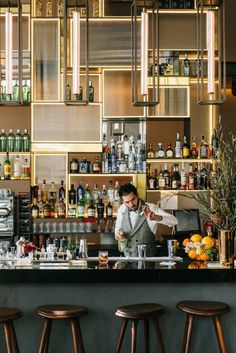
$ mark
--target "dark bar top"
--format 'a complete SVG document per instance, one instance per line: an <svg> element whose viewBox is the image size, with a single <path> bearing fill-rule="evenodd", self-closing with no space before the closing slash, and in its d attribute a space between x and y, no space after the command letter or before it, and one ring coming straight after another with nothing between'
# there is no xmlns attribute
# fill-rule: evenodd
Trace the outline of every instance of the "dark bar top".
<svg viewBox="0 0 236 353"><path fill-rule="evenodd" d="M18 266L10 262L0 262L0 283L110 283L131 283L150 282L154 283L165 282L171 283L182 282L186 283L191 282L205 282L209 283L218 282L236 282L236 270L232 268L208 268L204 262L198 262L185 258L181 261L176 261L175 265L159 264L166 259L161 259L149 261L130 261L122 258L117 260L110 259L108 265L100 266L97 260L92 259L81 264L76 260L72 266L66 262L43 263L41 266L39 262L34 262L33 266Z"/></svg>

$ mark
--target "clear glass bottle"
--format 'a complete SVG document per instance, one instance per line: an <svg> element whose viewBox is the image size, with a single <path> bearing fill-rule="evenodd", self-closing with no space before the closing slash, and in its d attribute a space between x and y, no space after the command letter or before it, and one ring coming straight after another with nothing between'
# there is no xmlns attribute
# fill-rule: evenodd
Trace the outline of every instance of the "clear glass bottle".
<svg viewBox="0 0 236 353"><path fill-rule="evenodd" d="M89 81L89 86L88 101L90 102L94 102L94 89L93 82L91 81Z"/></svg>
<svg viewBox="0 0 236 353"><path fill-rule="evenodd" d="M181 158L182 156L182 150L180 138L180 135L177 131L175 146L175 158Z"/></svg>
<svg viewBox="0 0 236 353"><path fill-rule="evenodd" d="M147 152L147 158L150 159L154 159L155 157L155 153L151 143L150 142Z"/></svg>
<svg viewBox="0 0 236 353"><path fill-rule="evenodd" d="M158 143L157 145L157 149L155 153L155 158L165 158L165 153L163 148L162 143Z"/></svg>
<svg viewBox="0 0 236 353"><path fill-rule="evenodd" d="M108 190L107 191L108 197L108 201L112 204L114 200L114 194L113 181L111 180L109 180Z"/></svg>
<svg viewBox="0 0 236 353"><path fill-rule="evenodd" d="M93 169L92 167L93 173L101 174L100 173L102 172L102 168L101 163L99 160L98 155L97 157L96 155L95 160L93 164Z"/></svg>
<svg viewBox="0 0 236 353"><path fill-rule="evenodd" d="M129 140L127 135L124 135L123 144L123 151L124 155L127 155L128 157L129 153L129 147L130 145Z"/></svg>
<svg viewBox="0 0 236 353"><path fill-rule="evenodd" d="M9 133L7 137L7 148L8 152L14 152L15 150L15 136L11 128L9 131Z"/></svg>
<svg viewBox="0 0 236 353"><path fill-rule="evenodd" d="M22 164L22 176L23 180L24 178L28 179L29 178L31 173L30 172L30 164L27 158L25 158L23 163Z"/></svg>
<svg viewBox="0 0 236 353"><path fill-rule="evenodd" d="M131 173L135 172L135 157L133 152L132 145L130 145L130 150L128 160L128 169L129 173Z"/></svg>
<svg viewBox="0 0 236 353"><path fill-rule="evenodd" d="M13 166L13 175L14 179L21 179L22 173L21 159L20 159L19 155L16 155Z"/></svg>
<svg viewBox="0 0 236 353"><path fill-rule="evenodd" d="M20 129L17 129L17 131L15 137L15 152L21 152L23 148L23 137L20 131Z"/></svg>

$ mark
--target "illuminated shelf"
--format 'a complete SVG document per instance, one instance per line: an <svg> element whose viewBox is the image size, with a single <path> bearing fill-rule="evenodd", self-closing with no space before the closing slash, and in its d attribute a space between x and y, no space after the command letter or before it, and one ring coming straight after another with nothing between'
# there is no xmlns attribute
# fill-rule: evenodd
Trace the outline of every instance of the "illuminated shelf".
<svg viewBox="0 0 236 353"><path fill-rule="evenodd" d="M5 182L14 181L27 181L31 180L31 177L24 178L20 177L22 178L16 178L16 179L13 177L10 178L12 179L6 179L0 178L1 181L7 181Z"/></svg>
<svg viewBox="0 0 236 353"><path fill-rule="evenodd" d="M30 156L30 152L8 152L9 156L13 155ZM0 152L0 156L3 156L1 155L5 156L7 152Z"/></svg>
<svg viewBox="0 0 236 353"><path fill-rule="evenodd" d="M151 164L152 163L187 163L212 163L213 161L213 160L208 158L204 159L199 159L187 158L183 159L185 158L160 158L158 159L147 159L147 163Z"/></svg>
<svg viewBox="0 0 236 353"><path fill-rule="evenodd" d="M101 177L114 177L118 176L125 177L131 177L135 176L139 174L144 174L142 173L131 173L133 174L127 173L99 173L101 174L91 173L76 173L72 174L69 174L69 177Z"/></svg>
<svg viewBox="0 0 236 353"><path fill-rule="evenodd" d="M195 190L185 190L177 189L179 190L174 189L170 189L160 190L156 189L152 190L147 189L147 193L168 193L168 192L173 194L174 193L179 193L188 192L186 193L193 192L210 192L210 190L203 189L201 190L197 190L199 189Z"/></svg>

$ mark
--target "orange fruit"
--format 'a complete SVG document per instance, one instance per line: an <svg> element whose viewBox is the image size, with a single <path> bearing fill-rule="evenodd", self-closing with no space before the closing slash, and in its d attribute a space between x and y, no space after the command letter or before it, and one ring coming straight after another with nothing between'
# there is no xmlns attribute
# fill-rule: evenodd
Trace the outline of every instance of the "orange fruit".
<svg viewBox="0 0 236 353"><path fill-rule="evenodd" d="M208 236L205 236L202 240L201 242L204 244L204 248L207 249L211 248L215 243L215 241L212 237Z"/></svg>
<svg viewBox="0 0 236 353"><path fill-rule="evenodd" d="M193 234L190 239L191 239L192 242L201 242L202 238L203 237L199 234Z"/></svg>
<svg viewBox="0 0 236 353"><path fill-rule="evenodd" d="M182 246L186 247L185 246L190 242L190 239L189 238L185 238L182 242Z"/></svg>
<svg viewBox="0 0 236 353"><path fill-rule="evenodd" d="M192 259L197 259L198 255L197 255L195 250L193 249L192 249L188 252L188 256Z"/></svg>
<svg viewBox="0 0 236 353"><path fill-rule="evenodd" d="M209 261L210 259L209 255L204 252L200 255L199 256L201 261Z"/></svg>

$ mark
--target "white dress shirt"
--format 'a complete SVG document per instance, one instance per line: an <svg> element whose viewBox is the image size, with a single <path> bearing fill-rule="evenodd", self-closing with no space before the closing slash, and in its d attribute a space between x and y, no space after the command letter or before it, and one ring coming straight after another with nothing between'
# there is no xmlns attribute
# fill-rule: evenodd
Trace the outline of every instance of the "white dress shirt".
<svg viewBox="0 0 236 353"><path fill-rule="evenodd" d="M158 206L152 203L145 203L149 208L149 209L157 215L162 216L162 220L161 221L157 221L149 220L147 217L147 223L153 234L156 234L157 228L159 223L165 225L169 227L171 227L177 224L178 222L177 218L174 216L157 207ZM123 215L127 206L124 204L122 204L119 209L117 213L117 217L115 229L115 233L122 229ZM130 211L129 216L130 214L130 220L132 228L133 228L139 216L139 214L138 213L134 211Z"/></svg>

